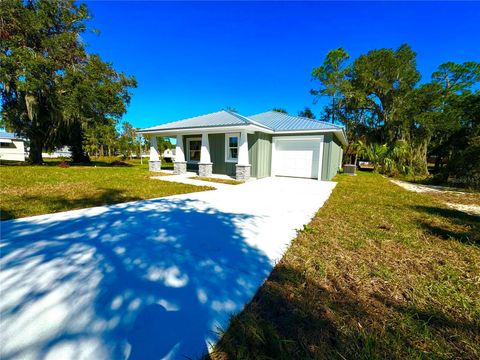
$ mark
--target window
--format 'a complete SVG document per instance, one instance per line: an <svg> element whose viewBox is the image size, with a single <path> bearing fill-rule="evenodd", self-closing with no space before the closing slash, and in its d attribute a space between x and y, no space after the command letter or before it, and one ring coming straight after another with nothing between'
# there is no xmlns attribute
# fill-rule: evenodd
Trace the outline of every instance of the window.
<svg viewBox="0 0 480 360"><path fill-rule="evenodd" d="M226 134L226 140L225 144L226 148L225 150L226 156L226 162L237 162L238 158L238 154L239 140L240 137L238 133L234 133L236 134Z"/></svg>
<svg viewBox="0 0 480 360"><path fill-rule="evenodd" d="M199 162L200 160L201 146L201 139L199 138L188 138L187 141L187 160L190 162Z"/></svg>

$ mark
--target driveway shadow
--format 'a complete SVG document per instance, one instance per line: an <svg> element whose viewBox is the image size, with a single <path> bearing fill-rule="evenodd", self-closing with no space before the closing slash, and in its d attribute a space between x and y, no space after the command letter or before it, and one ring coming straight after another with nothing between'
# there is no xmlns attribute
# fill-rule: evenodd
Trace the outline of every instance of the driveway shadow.
<svg viewBox="0 0 480 360"><path fill-rule="evenodd" d="M72 212L0 223L2 235L0 267L1 271L0 324L0 358L5 359L24 356L65 358L157 359L196 358L206 353L208 344L216 340L220 328L226 327L230 315L241 311L271 270L272 264L267 255L248 244L239 227L256 220L248 215L220 212L197 200L156 199L148 201L90 209L86 212Z"/></svg>

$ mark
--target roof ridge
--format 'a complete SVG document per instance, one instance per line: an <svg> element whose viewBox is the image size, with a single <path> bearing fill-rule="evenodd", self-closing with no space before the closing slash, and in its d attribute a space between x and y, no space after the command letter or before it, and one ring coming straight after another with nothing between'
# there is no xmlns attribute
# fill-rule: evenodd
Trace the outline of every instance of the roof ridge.
<svg viewBox="0 0 480 360"><path fill-rule="evenodd" d="M253 121L247 117L235 112L228 110L222 110L238 118L246 123L250 123Z"/></svg>
<svg viewBox="0 0 480 360"><path fill-rule="evenodd" d="M249 124L251 124L266 128L272 130L273 130L273 128L254 120L249 118L249 117L242 115L238 113L232 112L228 110L224 110L235 116L239 118L244 121L245 121Z"/></svg>

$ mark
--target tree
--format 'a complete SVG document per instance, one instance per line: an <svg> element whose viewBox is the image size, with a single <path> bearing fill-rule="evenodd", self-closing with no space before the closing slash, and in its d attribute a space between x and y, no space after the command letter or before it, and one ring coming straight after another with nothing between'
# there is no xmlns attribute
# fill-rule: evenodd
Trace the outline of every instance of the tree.
<svg viewBox="0 0 480 360"><path fill-rule="evenodd" d="M439 66L438 70L432 74L432 82L419 85L420 75L416 67L416 54L406 43L397 49L377 49L360 56L351 64L347 64L348 56L341 48L329 52L322 66L314 70L314 78L320 80L321 88L310 92L316 96L331 96L336 100L326 106L321 118L326 120L334 118L345 126L349 143L344 153L349 160L356 162L357 155L369 159L375 163L376 170L392 175L400 174L428 174L427 155L435 156L436 166L444 181L451 178L476 186L480 186L480 118L480 92L477 86L480 80L480 64L472 61L459 64L448 62Z"/></svg>
<svg viewBox="0 0 480 360"><path fill-rule="evenodd" d="M320 81L321 88L317 89L311 89L311 94L317 97L324 96L329 96L331 99L331 122L335 123L335 116L337 105L336 101L341 96L343 87L345 83L345 78L349 71L349 68L346 63L349 58L349 56L343 48L339 48L334 50L329 51L322 65L312 71L312 75L313 79Z"/></svg>
<svg viewBox="0 0 480 360"><path fill-rule="evenodd" d="M41 163L42 147L51 150L57 143L57 130L63 121L60 107L61 85L64 72L85 58L85 50L78 37L86 28L85 22L90 16L84 4L77 5L72 1L35 1L23 2L19 0L2 2L0 9L0 20L3 26L0 50L0 60L1 64L0 79L3 105L2 116L8 128L30 140L30 160L34 163Z"/></svg>
<svg viewBox="0 0 480 360"><path fill-rule="evenodd" d="M448 62L440 65L437 71L432 74L432 81L442 86L444 89L455 92L461 91L470 88L480 80L480 63L470 61L462 64L457 64L452 62Z"/></svg>
<svg viewBox="0 0 480 360"><path fill-rule="evenodd" d="M416 67L416 55L412 50L409 45L403 44L397 50L389 49L381 49L369 51L366 55L362 55L354 61L349 81L351 90L359 100L360 103L373 113L377 121L384 128L382 142L394 144L397 140L409 140L404 138L405 133L401 117L407 103L406 99L420 79L420 75Z"/></svg>
<svg viewBox="0 0 480 360"><path fill-rule="evenodd" d="M452 178L466 186L480 187L480 92L477 85L480 81L480 63L470 62L459 64L448 62L439 66L438 70L432 74L432 86L438 86L441 90L441 100L436 121L437 125L433 134L429 154L435 157L435 169L442 182ZM443 167L445 161L447 165Z"/></svg>
<svg viewBox="0 0 480 360"><path fill-rule="evenodd" d="M103 62L98 55L92 55L77 69L66 73L64 78L65 88L69 90L62 98L63 115L66 120L67 126L63 141L71 146L73 162L89 162L88 154L84 151L83 147L86 130L92 128L102 128L106 126L115 126L117 122L126 111L126 106L130 100L129 88L137 86L134 78L115 71L110 63Z"/></svg>
<svg viewBox="0 0 480 360"><path fill-rule="evenodd" d="M125 158L131 158L134 153L138 152L140 146L137 140L136 132L132 125L127 122L122 122L122 132L119 139L119 145L120 151Z"/></svg>
<svg viewBox="0 0 480 360"><path fill-rule="evenodd" d="M271 110L277 112L287 114L289 113L284 109L282 108L274 108Z"/></svg>
<svg viewBox="0 0 480 360"><path fill-rule="evenodd" d="M42 162L42 149L51 150L58 145L72 145L73 156L84 161L82 145L85 129L98 121L104 121L107 116L119 117L129 100L128 87L135 86L135 80L115 72L110 64L104 64L98 56L89 56L86 52L80 36L87 29L86 21L91 17L85 4L78 4L73 0L33 0L25 2L19 0L3 1L0 10L0 20L2 24L0 48L0 88L2 99L2 118L7 128L30 140L30 161L37 164ZM123 102L123 107L118 102Z"/></svg>
<svg viewBox="0 0 480 360"><path fill-rule="evenodd" d="M309 107L305 107L302 111L299 111L298 116L307 118L314 119L316 118L315 115Z"/></svg>
<svg viewBox="0 0 480 360"><path fill-rule="evenodd" d="M234 107L228 106L227 105L226 110L230 112L238 113L238 112Z"/></svg>

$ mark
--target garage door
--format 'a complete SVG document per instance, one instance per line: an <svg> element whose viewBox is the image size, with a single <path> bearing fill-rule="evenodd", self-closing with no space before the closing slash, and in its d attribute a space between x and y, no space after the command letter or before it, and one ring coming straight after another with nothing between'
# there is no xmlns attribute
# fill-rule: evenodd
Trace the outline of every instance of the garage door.
<svg viewBox="0 0 480 360"><path fill-rule="evenodd" d="M321 159L320 157L322 140L319 138L279 138L275 137L273 143L273 152L272 173L276 176L284 176L310 178L318 178L321 165Z"/></svg>

